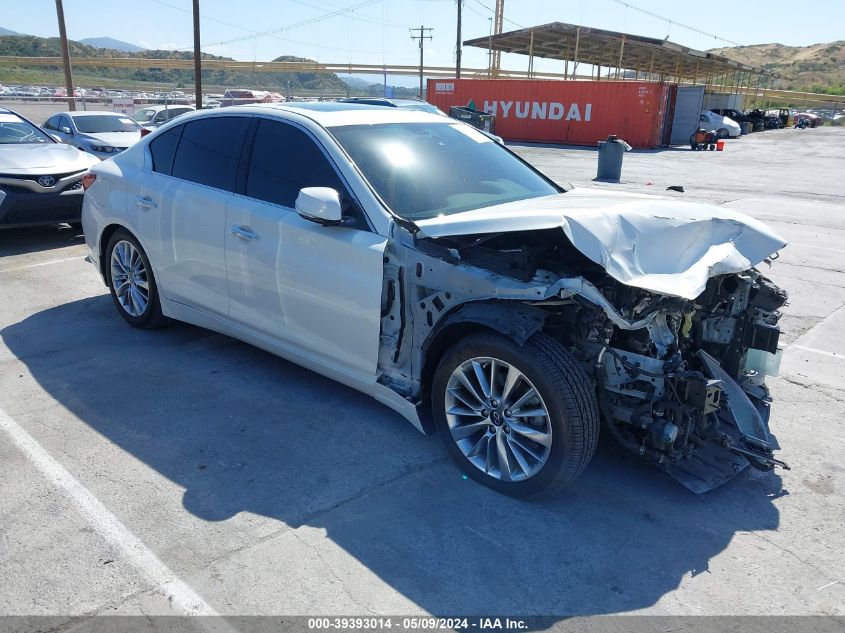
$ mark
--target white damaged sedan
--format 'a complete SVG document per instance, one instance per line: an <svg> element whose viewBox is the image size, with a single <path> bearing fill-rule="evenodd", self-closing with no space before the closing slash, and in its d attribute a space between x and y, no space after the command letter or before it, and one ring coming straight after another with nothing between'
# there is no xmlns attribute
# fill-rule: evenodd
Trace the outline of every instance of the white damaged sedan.
<svg viewBox="0 0 845 633"><path fill-rule="evenodd" d="M574 479L592 458L600 429L698 493L715 488L749 466L763 470L786 465L773 456L778 444L769 428L769 395L764 378L777 371L780 309L788 296L754 268L786 245L783 239L757 220L719 208L669 199L559 187L507 149L467 125L427 113L342 103L253 105L185 115L159 129L118 156L90 169L82 219L91 258L110 290L117 312L134 327L154 327L176 318L244 340L364 392L400 413L426 434L438 431L455 462L467 475L503 493L524 497L550 493Z"/></svg>

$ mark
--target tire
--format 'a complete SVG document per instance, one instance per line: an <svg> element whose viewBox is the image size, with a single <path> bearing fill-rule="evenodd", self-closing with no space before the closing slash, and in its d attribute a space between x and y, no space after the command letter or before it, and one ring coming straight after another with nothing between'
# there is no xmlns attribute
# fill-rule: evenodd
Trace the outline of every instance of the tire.
<svg viewBox="0 0 845 633"><path fill-rule="evenodd" d="M135 237L123 229L117 229L111 237L105 252L105 268L107 280L113 302L118 312L130 325L140 328L151 328L163 326L167 321L161 310L160 299L150 263L146 254ZM144 298L146 293L146 301L142 303L137 297ZM116 279L116 275L122 275L124 280ZM119 294L118 288L123 288L124 292Z"/></svg>
<svg viewBox="0 0 845 633"><path fill-rule="evenodd" d="M723 139L728 138L729 134L728 130L725 128L719 128L717 131L717 136L719 139Z"/></svg>
<svg viewBox="0 0 845 633"><path fill-rule="evenodd" d="M503 336L491 333L480 333L467 336L444 353L435 371L431 386L431 401L436 427L449 454L467 476L501 493L522 498L552 495L577 477L587 465L595 452L600 425L594 385L569 354L557 341L542 333L535 334L522 346ZM460 376L461 372L481 398L487 395L475 372L476 363L488 382L493 360L498 379L488 401L474 399ZM505 394L512 369L520 376L511 384L510 395ZM546 415L525 415L536 411L544 411ZM504 465L500 456L502 450L505 456ZM512 412L507 406L517 406ZM497 394L503 402L496 401Z"/></svg>

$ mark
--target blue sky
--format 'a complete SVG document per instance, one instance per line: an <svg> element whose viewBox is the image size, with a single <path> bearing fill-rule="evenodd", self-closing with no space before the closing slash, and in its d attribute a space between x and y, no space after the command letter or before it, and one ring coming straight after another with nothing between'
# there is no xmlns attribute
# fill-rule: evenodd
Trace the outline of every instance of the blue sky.
<svg viewBox="0 0 845 633"><path fill-rule="evenodd" d="M244 60L268 60L285 53L330 62L418 64L418 45L410 40L408 28L423 24L434 28L432 41L426 43L426 65L450 66L454 64L456 0L216 0L201 0L203 51ZM747 44L777 42L794 46L845 39L845 0L815 0L803 15L796 15L796 8L803 5L792 0L745 1L729 0L632 0L627 7L624 0L505 0L505 31L553 21L561 21L661 38L668 36L673 41L702 50L736 43ZM187 48L191 47L191 0L64 0L68 34L71 39L108 36L151 48ZM42 36L57 36L54 0L26 0L25 8L1 13L0 26L19 32ZM488 34L494 0L464 0L463 40ZM464 67L487 67L486 51L464 47L463 62ZM503 56L504 68L521 68L528 63L524 55ZM560 62L542 60L535 65L536 70L559 71ZM680 24L692 26L724 40L688 30ZM270 35L255 35L274 30Z"/></svg>

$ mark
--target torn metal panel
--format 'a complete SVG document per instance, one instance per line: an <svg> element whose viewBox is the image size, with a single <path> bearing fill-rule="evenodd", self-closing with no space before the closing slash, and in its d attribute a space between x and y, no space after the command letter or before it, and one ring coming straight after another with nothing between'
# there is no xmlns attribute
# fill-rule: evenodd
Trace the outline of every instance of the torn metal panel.
<svg viewBox="0 0 845 633"><path fill-rule="evenodd" d="M597 264L584 250L608 237L612 230L597 219L591 233L584 228L591 224L582 213L578 222L550 214L540 222L536 214L519 220L513 233L491 225L462 222L466 235L456 239L444 229L442 238L396 226L385 254L379 381L426 411L424 382L427 369L439 360L431 351L446 349L439 335L455 324L470 323L496 330L521 345L540 330L563 345L595 381L598 404L610 434L625 447L645 458L695 492L705 492L727 481L750 465L763 470L784 464L772 456L778 445L768 429L768 396L763 382L777 348L779 308L786 302L786 294L748 264L749 258L764 257L783 245L764 232L756 235L754 225L710 218L702 222L652 217L657 232L670 242L673 228L688 236L686 270L660 274L691 287L695 283L694 299L630 285ZM632 235L631 247L613 255L613 261L639 265L653 274L659 258L637 250L649 241L636 227L646 228L620 209L618 215L606 214ZM733 250L745 259L724 259L720 265L742 267L738 272L716 274L717 266L707 268L701 281L698 244L727 240L707 253ZM547 227L553 218L556 228L565 224L576 231L566 237ZM727 225L739 232L719 233ZM424 419L419 428L430 430ZM580 253L570 247L578 241ZM526 224L543 228L525 230Z"/></svg>
<svg viewBox="0 0 845 633"><path fill-rule="evenodd" d="M761 222L743 214L711 205L685 202L670 198L575 188L567 193L519 201L417 222L423 234L430 237L439 237L547 229L559 226L577 250L604 268L611 277L622 283L667 295L693 299L703 291L709 278L723 274L738 273L751 268L786 245L785 240Z"/></svg>

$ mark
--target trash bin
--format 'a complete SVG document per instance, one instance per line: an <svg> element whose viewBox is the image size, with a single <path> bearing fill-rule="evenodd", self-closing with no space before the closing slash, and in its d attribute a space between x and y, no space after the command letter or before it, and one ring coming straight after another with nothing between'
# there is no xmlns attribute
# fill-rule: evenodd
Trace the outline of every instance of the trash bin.
<svg viewBox="0 0 845 633"><path fill-rule="evenodd" d="M741 129L741 133L742 135L746 135L752 132L753 128L753 124L750 122L741 122L740 125Z"/></svg>
<svg viewBox="0 0 845 633"><path fill-rule="evenodd" d="M607 141L598 141L598 166L596 180L598 181L619 182L621 175L621 171L624 152L631 150L631 146L624 141L612 135L607 138Z"/></svg>
<svg viewBox="0 0 845 633"><path fill-rule="evenodd" d="M495 116L486 112L478 111L468 107L450 106L449 116L456 119L469 124L475 127L491 134L495 134Z"/></svg>

